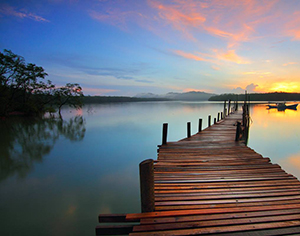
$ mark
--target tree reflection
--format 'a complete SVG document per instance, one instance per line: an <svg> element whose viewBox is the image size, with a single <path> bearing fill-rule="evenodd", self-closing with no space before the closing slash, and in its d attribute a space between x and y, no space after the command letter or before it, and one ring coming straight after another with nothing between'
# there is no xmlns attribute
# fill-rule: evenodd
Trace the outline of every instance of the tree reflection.
<svg viewBox="0 0 300 236"><path fill-rule="evenodd" d="M49 154L58 139L62 136L72 141L80 141L84 138L85 132L85 120L80 115L67 121L60 119L42 119L22 118L18 117L0 121L0 128L1 132L0 141L0 181L1 181L12 175L16 174L20 177L25 177L32 167L35 162L42 162L45 155Z"/></svg>

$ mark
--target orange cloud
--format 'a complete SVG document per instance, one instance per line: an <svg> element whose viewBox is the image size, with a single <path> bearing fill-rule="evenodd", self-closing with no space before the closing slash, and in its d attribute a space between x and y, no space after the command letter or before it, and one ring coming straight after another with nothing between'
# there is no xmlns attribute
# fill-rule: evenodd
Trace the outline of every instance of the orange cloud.
<svg viewBox="0 0 300 236"><path fill-rule="evenodd" d="M249 64L250 62L243 58L239 56L235 53L235 50L228 50L228 51L224 53L225 52L221 52L217 50L213 50L216 52L217 56L217 58L223 60L233 62L239 64Z"/></svg>
<svg viewBox="0 0 300 236"><path fill-rule="evenodd" d="M179 50L173 50L173 54L174 52L175 54L185 58L188 59L199 61L204 61L213 63L218 64L218 60L233 62L239 64L249 64L250 62L243 58L239 56L235 53L235 50L228 50L227 52L223 52L215 49L216 50L213 50L215 54L206 54L198 52L196 54L194 53L189 53ZM214 69L217 69L215 68L211 67Z"/></svg>
<svg viewBox="0 0 300 236"><path fill-rule="evenodd" d="M295 62L289 62L282 65L285 66L297 64L299 63Z"/></svg>
<svg viewBox="0 0 300 236"><path fill-rule="evenodd" d="M177 55L178 55L187 59L190 59L198 61L207 61L212 62L212 60L210 59L204 58L191 53L187 53L183 51L179 50L173 50L173 52Z"/></svg>

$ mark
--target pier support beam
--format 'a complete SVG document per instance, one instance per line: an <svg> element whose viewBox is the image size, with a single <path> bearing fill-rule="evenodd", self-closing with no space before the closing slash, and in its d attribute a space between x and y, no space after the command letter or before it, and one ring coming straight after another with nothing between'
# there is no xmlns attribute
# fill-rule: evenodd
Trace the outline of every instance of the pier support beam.
<svg viewBox="0 0 300 236"><path fill-rule="evenodd" d="M198 132L201 132L202 130L202 118L200 118L199 121L198 128Z"/></svg>
<svg viewBox="0 0 300 236"><path fill-rule="evenodd" d="M240 140L241 128L241 122L237 122L236 127L237 125L236 132L236 136L235 141L239 141Z"/></svg>
<svg viewBox="0 0 300 236"><path fill-rule="evenodd" d="M211 115L209 115L208 118L208 127L212 126L211 125Z"/></svg>
<svg viewBox="0 0 300 236"><path fill-rule="evenodd" d="M141 204L141 211L144 212L152 212L155 210L155 206L154 185L154 162L152 159L148 159L140 163L139 167L140 175L140 184Z"/></svg>
<svg viewBox="0 0 300 236"><path fill-rule="evenodd" d="M191 137L191 122L187 122L187 138Z"/></svg>
<svg viewBox="0 0 300 236"><path fill-rule="evenodd" d="M163 126L162 141L162 145L168 144L167 143L167 137L168 127L168 123L164 123Z"/></svg>

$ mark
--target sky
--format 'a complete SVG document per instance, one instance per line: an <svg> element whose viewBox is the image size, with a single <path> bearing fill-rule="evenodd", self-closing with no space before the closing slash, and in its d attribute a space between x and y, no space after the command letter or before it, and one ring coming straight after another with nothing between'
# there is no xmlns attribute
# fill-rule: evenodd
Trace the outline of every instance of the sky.
<svg viewBox="0 0 300 236"><path fill-rule="evenodd" d="M200 91L219 94L223 93L266 92L300 92L300 0L294 0L92 0L0 0L0 51L7 49L25 58L26 62L42 66L48 74L47 78L59 87L69 83L79 83L82 87L85 95L123 96L134 96L141 93L150 93L161 94L172 92Z"/></svg>

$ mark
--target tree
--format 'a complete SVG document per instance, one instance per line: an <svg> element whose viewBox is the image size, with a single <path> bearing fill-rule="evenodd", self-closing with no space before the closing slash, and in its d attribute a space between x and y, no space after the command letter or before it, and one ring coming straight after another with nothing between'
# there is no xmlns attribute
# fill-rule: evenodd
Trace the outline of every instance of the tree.
<svg viewBox="0 0 300 236"><path fill-rule="evenodd" d="M77 109L81 108L82 106L82 100L83 94L82 89L80 85L76 83L67 83L66 86L58 88L55 90L54 94L59 111L59 115L61 118L61 109L63 105L68 105Z"/></svg>
<svg viewBox="0 0 300 236"><path fill-rule="evenodd" d="M32 98L36 94L41 94L41 90L45 94L46 90L51 90L54 86L49 80L46 82L43 81L47 74L42 67L37 66L31 63L26 64L24 58L15 54L9 50L4 50L4 54L0 52L0 101L1 105L0 114L2 115L6 115L11 112L15 111L26 112L24 113L38 112L40 107L38 103L39 100Z"/></svg>
<svg viewBox="0 0 300 236"><path fill-rule="evenodd" d="M83 97L82 89L79 84L75 84L69 83L65 86L60 88L55 88L55 87L50 80L45 81L46 73L43 68L31 63L26 64L24 58L15 54L12 51L4 49L4 53L0 52L0 116L6 116L13 112L21 112L22 114L33 115L43 114L46 112L54 109L53 106L58 107L60 116L61 107L66 104L79 109L82 105L81 97Z"/></svg>

